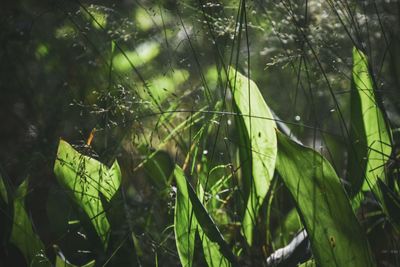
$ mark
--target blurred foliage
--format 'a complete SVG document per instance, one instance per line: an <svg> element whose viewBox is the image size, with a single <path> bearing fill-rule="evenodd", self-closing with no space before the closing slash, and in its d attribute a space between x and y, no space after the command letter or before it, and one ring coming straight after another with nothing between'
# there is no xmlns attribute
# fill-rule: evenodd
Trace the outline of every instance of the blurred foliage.
<svg viewBox="0 0 400 267"><path fill-rule="evenodd" d="M242 175L239 154L240 140L235 121L233 98L227 83L228 66L232 65L254 81L279 122L284 122L291 134L326 157L330 162L346 188L350 118L352 114L350 97L352 85L352 48L358 47L369 59L369 68L376 104L382 111L383 120L392 128L392 152L384 169L387 174L384 184L378 183L372 193L367 193L357 215L369 239L375 257L379 266L395 266L399 264L398 200L400 191L398 150L400 119L400 26L399 2L394 0L358 1L315 0L217 1L130 0L116 1L4 0L0 12L0 122L0 193L0 266L25 266L25 259L35 253L18 245L19 234L12 230L17 216L35 240L30 244L56 266L83 266L96 260L95 266L176 266L180 264L174 236L174 208L177 190L173 172L176 163L183 168L189 182L204 191L201 201L242 266L261 266L275 249L288 244L294 233L302 227L294 211L295 203L281 178L275 175L259 212L268 223L256 221L256 229L263 232L255 237L253 246L246 245L241 229L242 215L246 202L242 194ZM109 223L108 247L104 248L89 217L80 204L73 200L68 188L59 183L53 170L60 138L69 142L77 152L108 166L118 159L122 176L121 185L111 199L100 193L96 200L103 206L104 216ZM215 260L217 253L204 255L204 247L215 245L198 233L195 238L194 266L203 266ZM23 198L18 198L21 187L27 187ZM380 202L372 196L381 194Z"/></svg>

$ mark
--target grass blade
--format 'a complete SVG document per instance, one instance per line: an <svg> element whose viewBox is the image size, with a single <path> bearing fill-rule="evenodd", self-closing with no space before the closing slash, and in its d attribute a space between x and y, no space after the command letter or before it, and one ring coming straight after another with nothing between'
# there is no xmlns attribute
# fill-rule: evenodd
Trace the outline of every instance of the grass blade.
<svg viewBox="0 0 400 267"><path fill-rule="evenodd" d="M229 76L229 80L232 91L237 112L243 115L236 118L240 141L239 148L245 195L247 202L243 220L243 227L245 238L250 246L253 241L253 231L258 211L267 193L272 178L274 173L277 151L277 144L275 131L276 125L271 112L257 86L253 81L236 71L234 68L230 68Z"/></svg>
<svg viewBox="0 0 400 267"><path fill-rule="evenodd" d="M300 145L292 141L282 134L278 132L278 150L277 169L295 201L297 208L310 239L312 249L317 265L324 266L353 266L358 267L375 266L368 242L354 214L347 196L333 168L328 161L319 154L313 150Z"/></svg>

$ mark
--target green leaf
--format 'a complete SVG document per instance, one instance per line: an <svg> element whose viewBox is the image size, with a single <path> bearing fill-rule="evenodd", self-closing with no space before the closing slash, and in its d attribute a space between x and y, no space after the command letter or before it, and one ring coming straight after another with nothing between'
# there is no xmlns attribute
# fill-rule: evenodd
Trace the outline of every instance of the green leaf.
<svg viewBox="0 0 400 267"><path fill-rule="evenodd" d="M299 265L298 267L314 267L318 265L315 264L315 260L313 259L311 259Z"/></svg>
<svg viewBox="0 0 400 267"><path fill-rule="evenodd" d="M106 27L107 23L108 15L105 11L106 10L102 10L102 6L98 5L92 5L86 7L87 13L82 7L81 9L82 13L86 19L91 21L93 27L97 29L101 29Z"/></svg>
<svg viewBox="0 0 400 267"><path fill-rule="evenodd" d="M188 80L189 76L189 71L182 69L175 69L173 72L165 75L160 75L153 78L149 81L148 88L144 88L139 91L140 96L146 99L150 100L148 93L144 91L149 89L152 95L159 104L163 102L174 95L176 96L177 89L186 81Z"/></svg>
<svg viewBox="0 0 400 267"><path fill-rule="evenodd" d="M220 251L219 246L216 242L212 242L202 230L203 229L199 228L199 235L201 239L202 243L203 250L204 256L209 267L220 267L231 266L231 265L229 261Z"/></svg>
<svg viewBox="0 0 400 267"><path fill-rule="evenodd" d="M391 144L390 133L387 127L381 111L376 102L373 87L374 87L368 67L368 62L366 56L359 50L353 47L353 69L352 73L354 86L351 91L351 119L350 138L351 144L349 150L348 173L349 180L352 185L352 189L351 195L355 195L361 189L365 191L373 188L378 177L384 178L384 166L391 153Z"/></svg>
<svg viewBox="0 0 400 267"><path fill-rule="evenodd" d="M278 132L278 150L277 169L289 191L293 197L311 242L312 249L317 265L324 266L375 266L375 265L368 242L352 210L349 200L341 184L338 177L329 162L318 153L311 149L298 144Z"/></svg>
<svg viewBox="0 0 400 267"><path fill-rule="evenodd" d="M77 265L71 264L68 260L64 258L59 255L57 255L56 260L55 267L78 267ZM93 260L81 266L82 267L94 267L96 262L94 261L96 260Z"/></svg>
<svg viewBox="0 0 400 267"><path fill-rule="evenodd" d="M209 267L219 266L217 267L231 266L231 265L228 259L224 257L224 255L220 252L218 243L214 242L211 241L203 231L201 227L198 227L199 235L202 243L203 253L207 263ZM199 198L200 199L204 199L204 192L203 188L199 182L197 185L197 190Z"/></svg>
<svg viewBox="0 0 400 267"><path fill-rule="evenodd" d="M184 187L185 183L188 196L192 205L194 214L196 218L198 225L201 229L202 233L204 233L210 241L218 245L218 249L222 255L226 258L232 263L236 263L236 259L228 245L224 239L221 233L218 228L197 196L195 191L191 185L187 180L182 169L176 165L174 173L177 181L178 189L179 191L179 187Z"/></svg>
<svg viewBox="0 0 400 267"><path fill-rule="evenodd" d="M29 266L36 267L46 267L51 265L47 257L46 257L43 243L34 231L30 220L25 208L24 200L27 193L28 184L28 180L26 180L18 187L13 203L14 213L13 220L13 224L10 238L10 242L16 246L20 250Z"/></svg>
<svg viewBox="0 0 400 267"><path fill-rule="evenodd" d="M171 158L167 152L160 150L156 151L151 151L147 157L147 159L144 163L144 168L145 172L151 181L157 188L161 190L165 189L168 185L168 180L174 168L174 164L171 159ZM146 148L143 146L138 149L143 154L147 154Z"/></svg>
<svg viewBox="0 0 400 267"><path fill-rule="evenodd" d="M240 140L239 149L243 181L244 188L247 205L244 215L243 224L244 234L249 246L253 241L253 231L258 211L267 193L272 178L274 173L277 151L277 144L275 131L276 125L273 116L257 86L253 81L239 73L234 68L230 68L229 75L229 81L232 89L235 105L238 112L243 115L236 117Z"/></svg>
<svg viewBox="0 0 400 267"><path fill-rule="evenodd" d="M176 243L179 257L181 262L184 267L193 265L193 260L195 241L195 237L197 226L197 221L193 211L192 205L190 201L189 196L187 184L182 169L175 167L174 173L176 178L177 186L177 191L175 208L174 221L174 226Z"/></svg>
<svg viewBox="0 0 400 267"><path fill-rule="evenodd" d="M288 213L275 231L274 236L275 237L273 246L277 248L282 247L288 244L292 239L299 231L302 227L301 221L300 221L297 210L296 209L292 209Z"/></svg>
<svg viewBox="0 0 400 267"><path fill-rule="evenodd" d="M383 207L384 212L385 212L390 219L393 225L398 229L400 229L400 199L398 195L393 191L383 182L379 179L378 178L377 183L379 190L377 194L382 201Z"/></svg>
<svg viewBox="0 0 400 267"><path fill-rule="evenodd" d="M60 140L56 159L54 167L54 171L60 183L71 191L73 198L89 217L96 231L103 243L103 247L107 247L108 234L110 226L105 214L99 194L100 191L109 202L118 189L121 181L121 173L117 161L109 168L98 161L92 158L83 155L76 151L73 147L63 140Z"/></svg>
<svg viewBox="0 0 400 267"><path fill-rule="evenodd" d="M138 45L134 51L125 51L125 53L119 53L114 56L113 61L113 66L117 71L122 72L126 72L132 69L131 64L136 67L140 67L150 62L159 55L160 51L160 44L152 41L148 41Z"/></svg>
<svg viewBox="0 0 400 267"><path fill-rule="evenodd" d="M0 195L3 200L7 205L8 203L8 195L6 187L4 183L3 177L2 176L0 172Z"/></svg>

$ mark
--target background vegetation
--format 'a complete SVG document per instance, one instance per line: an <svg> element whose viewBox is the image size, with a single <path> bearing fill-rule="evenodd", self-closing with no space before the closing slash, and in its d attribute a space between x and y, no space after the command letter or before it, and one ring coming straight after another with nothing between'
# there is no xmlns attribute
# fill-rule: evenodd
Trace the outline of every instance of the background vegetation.
<svg viewBox="0 0 400 267"><path fill-rule="evenodd" d="M0 193L0 266L11 266L242 266L295 266L300 263L324 266L398 266L400 213L398 155L400 116L400 31L400 6L398 1L283 0L279 1L161 1L128 0L122 1L19 1L4 1L0 13Z"/></svg>

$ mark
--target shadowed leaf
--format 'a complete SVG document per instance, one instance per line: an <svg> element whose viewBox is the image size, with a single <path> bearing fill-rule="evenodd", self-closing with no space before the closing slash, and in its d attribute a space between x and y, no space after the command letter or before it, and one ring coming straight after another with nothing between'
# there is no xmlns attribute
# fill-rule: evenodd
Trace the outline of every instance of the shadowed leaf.
<svg viewBox="0 0 400 267"><path fill-rule="evenodd" d="M305 147L294 142L282 134L278 132L278 150L277 169L289 191L293 197L302 220L310 239L312 251L317 264L323 266L375 266L368 242L354 214L347 196L334 170L328 161L319 154L313 150Z"/></svg>
<svg viewBox="0 0 400 267"><path fill-rule="evenodd" d="M3 178L0 172L0 195L3 200L7 205L8 203L8 195L6 187L4 183Z"/></svg>
<svg viewBox="0 0 400 267"><path fill-rule="evenodd" d="M14 210L13 223L12 230L10 238L10 242L14 244L22 253L25 259L29 266L36 267L47 267L51 265L45 254L44 246L42 242L33 230L31 222L29 217L26 211L24 202L28 187L28 180L25 180L18 188L15 196L13 206Z"/></svg>

